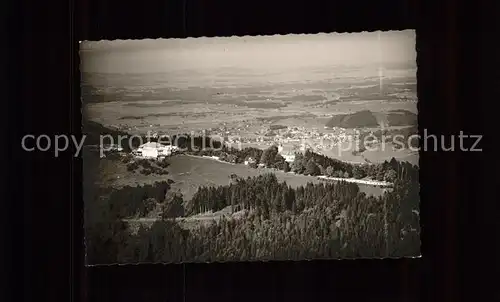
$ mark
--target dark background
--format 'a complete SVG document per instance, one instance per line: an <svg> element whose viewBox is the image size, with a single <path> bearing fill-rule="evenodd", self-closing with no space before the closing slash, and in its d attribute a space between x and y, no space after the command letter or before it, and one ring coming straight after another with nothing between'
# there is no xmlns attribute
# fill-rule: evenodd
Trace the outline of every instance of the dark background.
<svg viewBox="0 0 500 302"><path fill-rule="evenodd" d="M498 200L498 155L490 154L497 117L495 106L499 81L497 32L494 6L478 9L478 2L466 6L454 1L383 0L379 1L218 1L214 0L154 1L130 1L78 0L67 2L17 2L8 7L8 44L4 58L8 94L2 112L9 143L2 144L4 168L2 224L6 235L1 247L7 257L3 271L7 276L3 284L14 301L189 301L332 301L342 299L349 301L439 301L500 300L495 288L498 275L491 271L497 263L496 231L499 213L493 208ZM126 39L302 33L411 29L417 29L419 116L419 126L434 134L485 134L480 145L484 152L428 152L420 154L421 170L422 259L318 261L304 262L109 266L85 268L83 262L81 179L81 160L72 158L70 150L55 160L50 152L22 152L20 138L26 134L81 134L78 68L78 40Z"/></svg>

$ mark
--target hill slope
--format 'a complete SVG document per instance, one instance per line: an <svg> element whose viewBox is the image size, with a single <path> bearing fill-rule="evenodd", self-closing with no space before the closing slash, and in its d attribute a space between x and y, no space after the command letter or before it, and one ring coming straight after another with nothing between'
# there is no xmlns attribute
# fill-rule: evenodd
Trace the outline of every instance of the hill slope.
<svg viewBox="0 0 500 302"><path fill-rule="evenodd" d="M99 123L84 119L83 118L82 125L82 134L86 135L84 145L96 145L100 144L101 136L108 135L112 137L115 144L119 142L119 137L128 138L129 134L125 132L113 129L108 128ZM127 152L131 151L129 145L125 143L121 145ZM109 143L107 138L104 142Z"/></svg>
<svg viewBox="0 0 500 302"><path fill-rule="evenodd" d="M345 114L333 116L325 125L327 127L352 128L375 127L379 125L377 120L375 116L371 111L367 110L363 110L350 114Z"/></svg>
<svg viewBox="0 0 500 302"><path fill-rule="evenodd" d="M391 110L387 115L387 119L389 126L410 126L417 125L418 121L418 119L417 114L414 113L407 110Z"/></svg>

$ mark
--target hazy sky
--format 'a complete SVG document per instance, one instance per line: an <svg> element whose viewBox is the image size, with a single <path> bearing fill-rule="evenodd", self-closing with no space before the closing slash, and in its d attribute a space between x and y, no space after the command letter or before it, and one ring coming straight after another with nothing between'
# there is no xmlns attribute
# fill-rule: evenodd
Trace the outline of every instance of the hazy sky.
<svg viewBox="0 0 500 302"><path fill-rule="evenodd" d="M317 67L339 65L364 65L376 63L397 63L416 62L415 30L401 31L330 34L242 37L220 38L196 38L180 39L93 41L85 41L80 43L81 71L88 72L115 73L136 73L169 72L191 70L205 71L223 67L239 68L262 72L276 72L305 67Z"/></svg>

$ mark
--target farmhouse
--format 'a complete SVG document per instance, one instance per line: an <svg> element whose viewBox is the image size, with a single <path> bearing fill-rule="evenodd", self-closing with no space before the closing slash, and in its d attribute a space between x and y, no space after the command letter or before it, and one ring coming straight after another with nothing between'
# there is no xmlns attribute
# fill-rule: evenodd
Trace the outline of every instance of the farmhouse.
<svg viewBox="0 0 500 302"><path fill-rule="evenodd" d="M138 147L138 149L134 150L133 154L138 157L145 158L159 158L171 155L172 151L172 147L170 146L166 146L156 142L148 142Z"/></svg>

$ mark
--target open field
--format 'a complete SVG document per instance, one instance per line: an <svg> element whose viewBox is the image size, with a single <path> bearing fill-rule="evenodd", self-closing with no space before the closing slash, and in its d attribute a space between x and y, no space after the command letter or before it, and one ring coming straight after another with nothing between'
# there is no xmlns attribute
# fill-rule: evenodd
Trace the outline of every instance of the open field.
<svg viewBox="0 0 500 302"><path fill-rule="evenodd" d="M233 164L216 161L211 159L182 155L178 155L167 159L170 165L167 169L170 173L167 175L144 175L138 172L128 172L125 164L119 161L114 160L102 159L99 162L99 167L100 175L98 184L102 186L112 186L117 188L122 187L127 185L132 186L147 184L152 184L157 181L166 181L169 179L173 180L172 188L173 192L177 192L183 194L184 201L190 200L200 186L216 186L229 184L230 177L233 173L243 178L256 176L265 173L274 173L277 177L279 181L286 181L289 186L296 187L307 184L308 182L319 183L319 180L315 177L283 172L265 168L254 169L241 164ZM361 191L369 195L380 195L384 192L382 189L366 185L359 185Z"/></svg>
<svg viewBox="0 0 500 302"><path fill-rule="evenodd" d="M183 102L204 102L208 99L216 99L222 103L228 100L241 101L257 101L271 99L286 101L304 100L313 103L324 100L333 101L339 100L343 96L347 96L354 100L359 100L364 95L368 95L372 99L381 93L396 98L411 96L411 91L416 91L415 66L407 66L387 67L383 76L378 75L378 66L368 66L355 70L339 66L326 66L322 71L317 68L308 68L300 71L307 76L307 80L297 78L297 74L281 72L263 74L250 69L240 69L220 67L203 73L198 70L191 70L182 72L129 74L88 72L82 73L82 94L86 103L97 103L121 100L126 101L161 100L183 100ZM381 79L383 86L381 90L379 86Z"/></svg>
<svg viewBox="0 0 500 302"><path fill-rule="evenodd" d="M416 37L413 30L356 32L201 38L82 41L79 46L83 144L83 188L86 264L93 265L156 263L168 264L224 262L414 257L420 255L419 182L418 153L412 150L422 141L414 135L418 132Z"/></svg>

